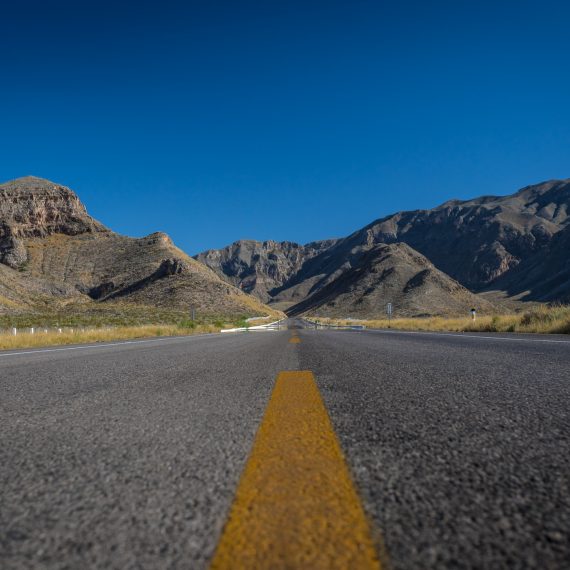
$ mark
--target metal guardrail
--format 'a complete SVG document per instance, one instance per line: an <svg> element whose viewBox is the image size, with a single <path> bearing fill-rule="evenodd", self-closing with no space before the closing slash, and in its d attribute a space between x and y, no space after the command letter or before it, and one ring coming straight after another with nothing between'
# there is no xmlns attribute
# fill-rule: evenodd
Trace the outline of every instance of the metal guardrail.
<svg viewBox="0 0 570 570"><path fill-rule="evenodd" d="M281 324L285 319L281 319L281 320L270 323L263 325L243 327L234 328L230 329L224 329L220 331L221 333L240 332L259 332L277 330L281 330Z"/></svg>

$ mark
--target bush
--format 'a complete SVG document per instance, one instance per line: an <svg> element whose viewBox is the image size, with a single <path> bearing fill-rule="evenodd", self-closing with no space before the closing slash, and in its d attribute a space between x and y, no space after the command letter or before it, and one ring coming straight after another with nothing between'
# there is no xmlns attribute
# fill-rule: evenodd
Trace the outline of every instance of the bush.
<svg viewBox="0 0 570 570"><path fill-rule="evenodd" d="M195 329L197 325L195 321L188 319L184 319L178 323L178 327L184 329Z"/></svg>

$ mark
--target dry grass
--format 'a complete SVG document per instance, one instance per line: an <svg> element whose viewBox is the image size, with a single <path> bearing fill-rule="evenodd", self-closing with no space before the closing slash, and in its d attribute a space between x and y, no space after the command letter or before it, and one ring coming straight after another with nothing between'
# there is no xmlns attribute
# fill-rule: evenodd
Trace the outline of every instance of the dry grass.
<svg viewBox="0 0 570 570"><path fill-rule="evenodd" d="M324 324L328 323L348 325L353 324L363 324L369 328L391 328L403 330L420 331L478 332L509 332L555 334L570 334L570 305L534 307L526 312L515 314L479 316L474 321L468 317L451 318L441 317L392 319L390 323L387 319L350 321L334 319L314 319Z"/></svg>
<svg viewBox="0 0 570 570"><path fill-rule="evenodd" d="M92 329L83 330L79 329L63 329L61 333L56 330L51 330L46 333L40 330L32 334L28 331L19 331L15 336L8 332L0 333L0 349L7 349L28 348L60 345L90 343L169 336L183 336L215 332L219 332L220 327L213 325L197 325L193 328L189 327L170 325L146 325L139 326Z"/></svg>
<svg viewBox="0 0 570 570"><path fill-rule="evenodd" d="M69 303L56 306L52 303L43 311L7 311L3 315L0 311L0 329L7 329L13 327L23 328L30 327L47 328L70 327L74 328L83 327L95 328L104 327L137 327L147 325L168 325L187 326L191 319L191 309L157 307L117 301L101 303ZM212 314L196 310L195 315L195 325L215 324L219 329L226 325L235 325L242 320L250 316L268 314L265 310L245 311L241 314ZM275 312L276 316L283 317L282 313Z"/></svg>
<svg viewBox="0 0 570 570"><path fill-rule="evenodd" d="M242 314L205 314L197 310L193 321L191 311L177 308L164 308L120 302L107 303L68 303L43 311L0 314L0 349L10 349L110 341L165 336L176 336L214 332L218 332L222 329L246 325L246 318L255 315L264 315L264 310ZM281 313L272 311L269 317L263 319L276 320L274 314L280 317ZM19 330L15 337L11 334L12 326ZM36 330L35 334L30 333L31 326ZM257 307L255 299L251 306Z"/></svg>

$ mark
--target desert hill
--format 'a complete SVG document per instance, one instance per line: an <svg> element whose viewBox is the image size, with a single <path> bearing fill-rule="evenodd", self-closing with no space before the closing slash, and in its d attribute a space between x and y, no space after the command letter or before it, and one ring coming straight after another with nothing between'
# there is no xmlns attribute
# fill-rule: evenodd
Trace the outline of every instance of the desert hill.
<svg viewBox="0 0 570 570"><path fill-rule="evenodd" d="M438 269L425 257L404 243L382 244L363 247L357 264L307 298L290 309L289 314L314 314L327 317L341 317L384 318L387 301L393 303L398 317L414 317L430 315L446 315L468 314L471 308L490 312L493 308L491 304L472 293Z"/></svg>
<svg viewBox="0 0 570 570"><path fill-rule="evenodd" d="M222 280L212 271L177 248L166 234L158 233L142 238L130 238L114 233L89 216L76 195L68 188L40 178L26 177L0 185L0 309L4 312L19 310L45 310L56 303L109 303L117 301L156 307L194 308L204 314L266 314L268 310L262 303Z"/></svg>

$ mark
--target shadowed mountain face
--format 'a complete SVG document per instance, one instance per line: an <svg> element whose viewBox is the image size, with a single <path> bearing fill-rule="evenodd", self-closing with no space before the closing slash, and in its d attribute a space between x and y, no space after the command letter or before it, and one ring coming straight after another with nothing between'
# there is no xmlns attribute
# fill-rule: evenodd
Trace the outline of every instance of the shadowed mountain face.
<svg viewBox="0 0 570 570"><path fill-rule="evenodd" d="M109 302L116 300L142 305L186 309L195 308L203 314L267 314L267 309L263 304L222 280L212 271L177 248L166 234L157 233L138 239L118 235L91 218L75 194L69 189L42 179L28 177L0 185L0 311L47 310L70 303Z"/></svg>
<svg viewBox="0 0 570 570"><path fill-rule="evenodd" d="M532 263L534 283L525 283L525 287L536 292L527 299L562 299L560 285L540 286L545 277L545 271L559 273L559 281L564 279L563 268L567 258L562 241L557 235L570 226L570 180L559 180L527 187L512 195L503 197L488 196L466 201L449 201L434 209L402 212L377 220L345 238L326 242L324 246L308 255L297 256L289 271L273 282L275 288L266 290L271 302L310 307L305 301L326 288L328 296L335 288L331 285L347 272L362 266L363 259L373 245L404 243L423 255L439 270L472 291L481 291L498 286L510 293L518 290L517 282L525 272L515 270L520 264L523 268ZM211 249L206 263L218 273L240 286L241 278L231 265L217 262L224 256ZM263 281L265 277L265 265L255 266L256 279ZM544 256L549 257L548 267L537 263ZM433 314L432 309L427 305L424 312ZM297 251L304 251L302 246L297 246ZM298 313L297 307L289 310ZM203 254L196 257L203 260ZM287 250L282 255L287 258Z"/></svg>
<svg viewBox="0 0 570 570"><path fill-rule="evenodd" d="M548 247L539 251L524 261L515 269L491 285L491 289L506 291L511 296L530 301L570 303L570 226L555 235Z"/></svg>

